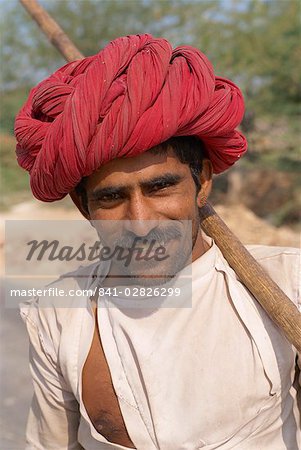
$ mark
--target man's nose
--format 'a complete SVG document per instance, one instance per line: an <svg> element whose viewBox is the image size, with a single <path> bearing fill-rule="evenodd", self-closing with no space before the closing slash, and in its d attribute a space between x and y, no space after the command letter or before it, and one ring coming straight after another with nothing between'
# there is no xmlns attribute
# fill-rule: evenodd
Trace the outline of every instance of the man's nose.
<svg viewBox="0 0 301 450"><path fill-rule="evenodd" d="M130 231L138 236L142 237L148 235L150 231L158 226L158 214L154 208L152 202L141 194L137 194L131 198L128 204L128 208L126 214L126 218L124 222L124 226L127 231Z"/></svg>

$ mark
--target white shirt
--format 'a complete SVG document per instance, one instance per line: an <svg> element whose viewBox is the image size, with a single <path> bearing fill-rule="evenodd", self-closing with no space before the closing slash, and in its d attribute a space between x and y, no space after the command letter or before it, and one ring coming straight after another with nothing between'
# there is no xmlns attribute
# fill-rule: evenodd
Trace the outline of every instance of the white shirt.
<svg viewBox="0 0 301 450"><path fill-rule="evenodd" d="M138 450L195 450L199 449L276 450L297 450L301 448L300 429L300 412L297 406L297 390L294 384L296 352L238 279L223 257L214 242L210 249L192 264L191 307L169 307L146 300L142 307L129 298L124 307L121 299L99 297L97 315L101 339L114 387L129 436ZM95 324L90 298L67 298L66 308L58 307L52 299L35 299L21 306L21 314L26 323L30 338L30 362L34 385L34 396L27 427L27 449L61 450L66 449L104 450L127 448L109 442L94 429L82 401L82 370L91 345ZM300 256L298 250L286 248L254 246L247 248L292 300L299 306ZM93 285L95 266L80 270L72 277L59 280L54 285L66 289ZM98 268L104 278L109 268Z"/></svg>

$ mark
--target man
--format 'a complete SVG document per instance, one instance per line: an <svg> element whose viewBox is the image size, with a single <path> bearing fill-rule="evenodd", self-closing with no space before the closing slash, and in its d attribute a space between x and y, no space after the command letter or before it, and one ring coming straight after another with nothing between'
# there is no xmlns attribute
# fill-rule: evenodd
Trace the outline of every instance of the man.
<svg viewBox="0 0 301 450"><path fill-rule="evenodd" d="M235 129L243 116L243 101L239 89L229 81L215 76L211 64L201 52L188 46L172 50L167 41L142 35L117 39L97 55L66 65L35 88L16 119L17 154L20 165L29 171L34 195L42 201L55 201L69 193L79 209L98 231L104 245L119 244L128 251L133 241L142 243L141 251L145 256L148 245L154 241L153 257L160 248L166 251L163 258L148 261L134 257L128 267L117 255L108 263L95 264L57 281L56 286L68 288L100 286L99 294L92 298L67 298L63 308L58 308L47 299L35 299L20 308L30 336L30 360L34 386L34 396L27 428L28 449L93 449L125 448L174 450L185 449L294 450L300 448L300 416L297 403L296 352L238 279L213 241L201 232L198 210L206 201L211 189L212 173L219 173L234 163L246 150L246 139ZM255 247L250 251L298 306L298 253L293 249ZM104 289L117 287L118 295L105 294ZM173 289L170 298L163 296L163 290ZM191 235L188 245L186 226L190 223ZM139 289L139 297L134 299L134 289ZM149 298L145 296L146 289L153 290Z"/></svg>

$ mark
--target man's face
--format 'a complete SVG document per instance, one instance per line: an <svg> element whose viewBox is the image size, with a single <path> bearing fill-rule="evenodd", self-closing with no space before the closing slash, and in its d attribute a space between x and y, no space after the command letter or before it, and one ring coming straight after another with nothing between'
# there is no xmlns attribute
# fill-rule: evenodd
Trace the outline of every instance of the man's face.
<svg viewBox="0 0 301 450"><path fill-rule="evenodd" d="M209 193L211 186L211 169L209 161L205 161L204 165L206 174L200 177L202 188L198 193L189 166L180 162L171 148L165 154L159 154L149 151L136 157L115 159L102 167L86 179L86 189L88 204L88 218L94 223L103 244L111 248L118 246L128 249L135 240L135 246L141 249L140 256L146 253L154 240L155 244L148 256L153 256L159 246L164 248L166 252L161 251L160 255L165 254L166 258L152 258L147 261L131 259L130 264L126 268L124 261L113 258L113 265L117 273L140 279L141 284L145 278L158 278L162 280L172 274L174 275L186 265L198 257L205 251L204 244L200 232L200 224L198 210L200 203Z"/></svg>

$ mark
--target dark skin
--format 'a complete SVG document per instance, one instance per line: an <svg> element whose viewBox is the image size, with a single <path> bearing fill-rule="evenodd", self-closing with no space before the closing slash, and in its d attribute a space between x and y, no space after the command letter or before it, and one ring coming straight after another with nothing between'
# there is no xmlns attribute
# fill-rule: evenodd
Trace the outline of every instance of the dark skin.
<svg viewBox="0 0 301 450"><path fill-rule="evenodd" d="M159 223L165 220L190 220L192 224L192 239L194 244L192 250L191 261L195 260L208 250L208 245L202 238L198 214L198 210L205 202L211 190L212 182L212 167L209 160L204 160L202 172L200 176L201 189L197 192L196 185L192 177L189 165L181 163L175 155L171 148L164 154L155 154L148 152L133 158L121 159L115 159L102 167L87 179L86 188L88 200L88 210L84 209L81 199L74 193L71 194L73 200L84 216L89 220L102 220L127 221L128 225L137 236L146 236L150 229L149 220ZM95 322L95 328L92 344L83 369L82 387L83 401L88 414L96 430L109 441L130 448L135 448L128 434L121 412L100 338L96 316L96 307L94 304ZM114 274L117 269L112 262L110 271L105 281L108 286L114 284Z"/></svg>

